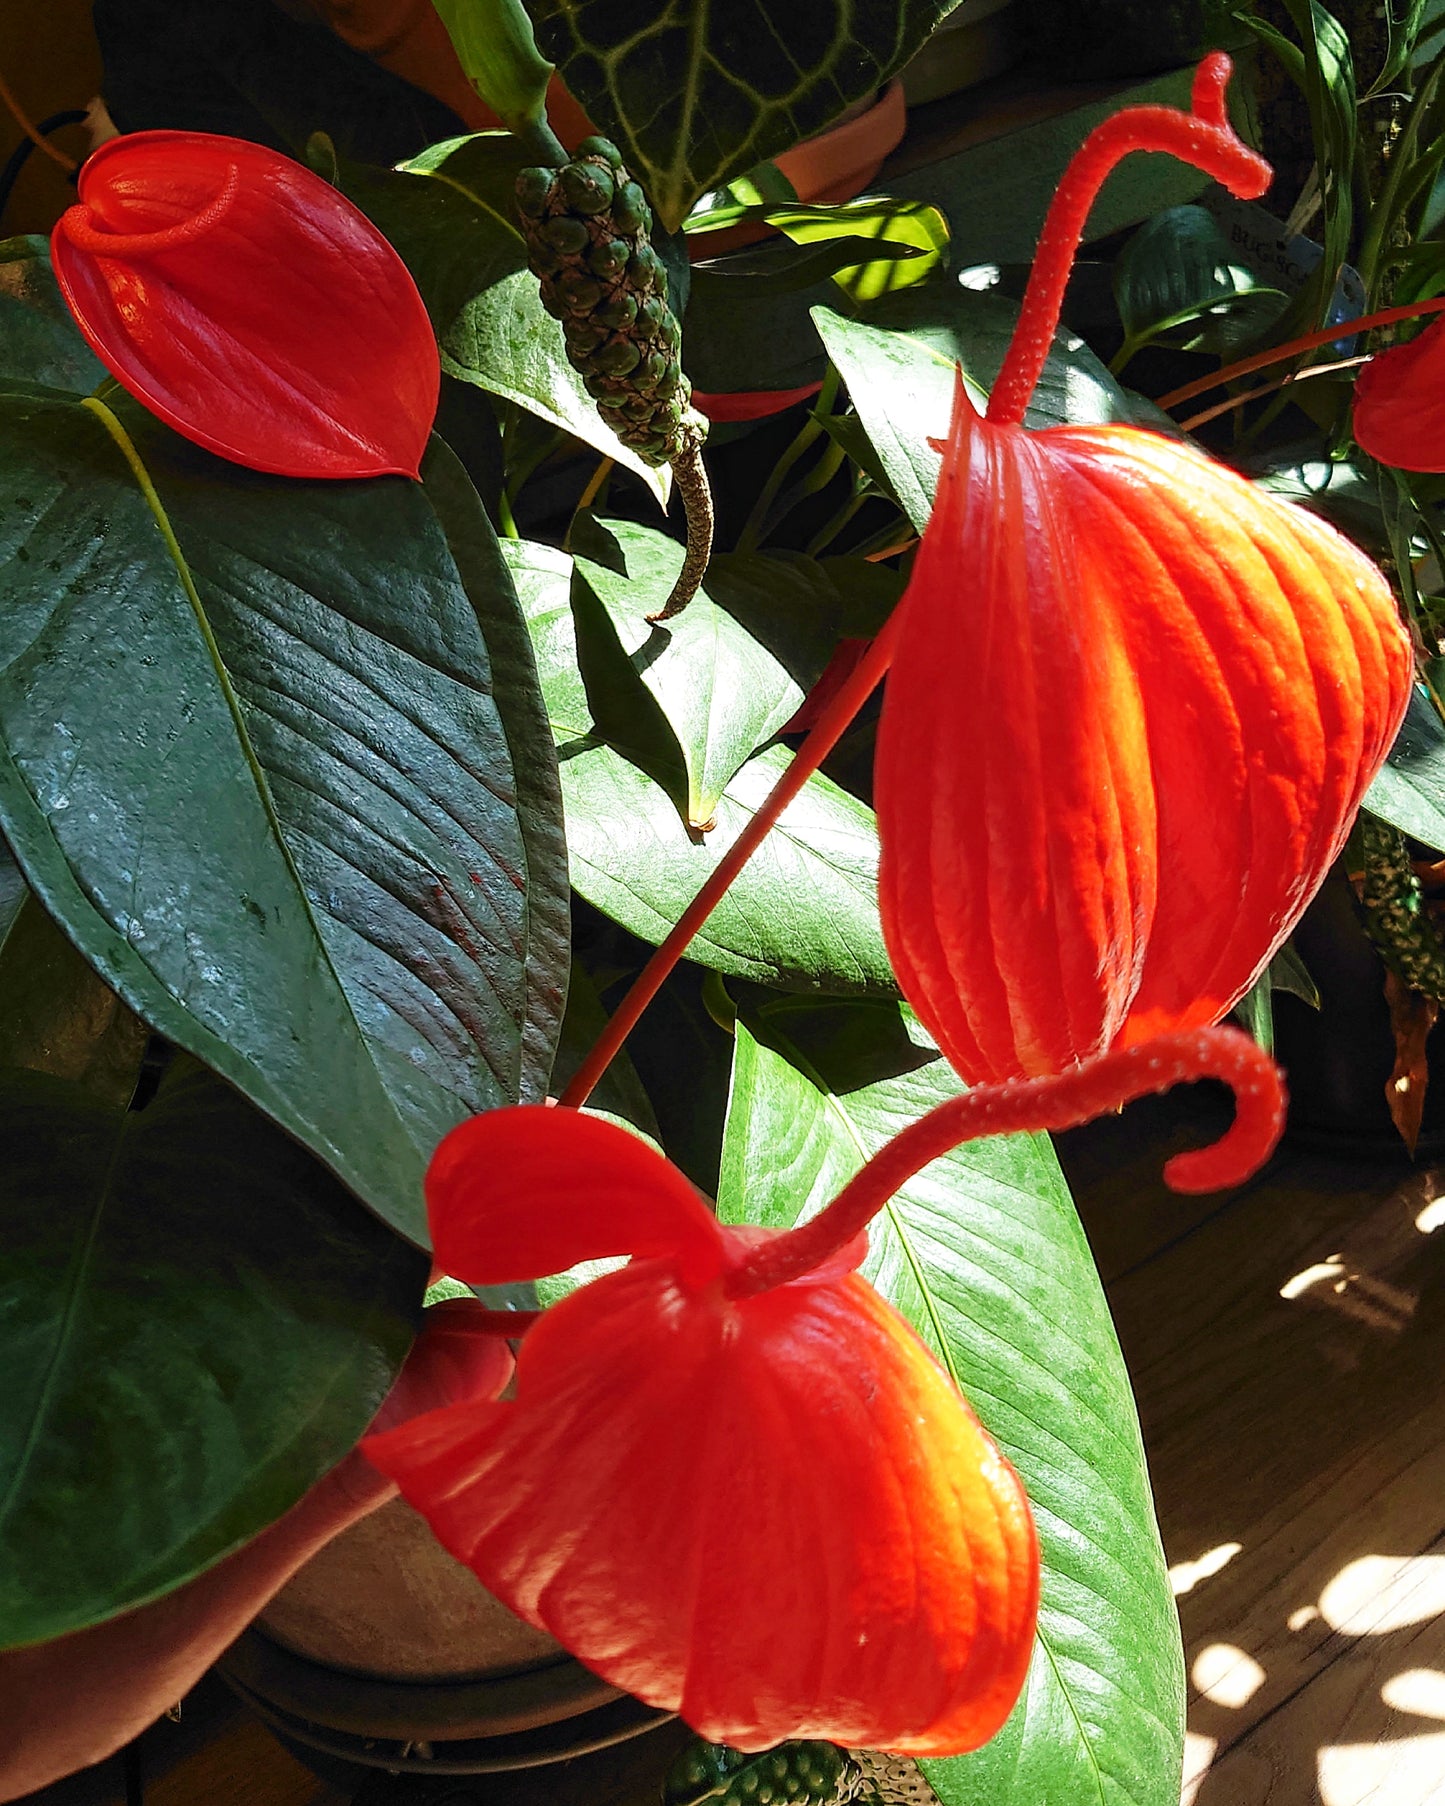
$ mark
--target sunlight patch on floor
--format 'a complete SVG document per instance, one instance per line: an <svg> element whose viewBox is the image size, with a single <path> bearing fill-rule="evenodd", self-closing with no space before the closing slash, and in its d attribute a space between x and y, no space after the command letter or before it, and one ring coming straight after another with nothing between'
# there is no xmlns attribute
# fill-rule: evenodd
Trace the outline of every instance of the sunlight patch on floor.
<svg viewBox="0 0 1445 1806"><path fill-rule="evenodd" d="M1319 1611L1332 1630L1349 1636L1377 1636L1425 1622L1445 1613L1445 1555L1400 1556L1369 1555L1349 1563L1327 1584L1319 1598Z"/></svg>
<svg viewBox="0 0 1445 1806"><path fill-rule="evenodd" d="M1191 1667L1191 1680L1199 1693L1213 1704L1230 1709L1240 1709L1256 1694L1267 1678L1265 1671L1255 1659L1234 1645L1216 1642L1199 1651Z"/></svg>
<svg viewBox="0 0 1445 1806"><path fill-rule="evenodd" d="M1174 1597L1179 1598L1191 1592L1197 1585L1221 1571L1241 1551L1242 1545L1237 1542L1229 1542L1218 1545L1195 1560L1177 1563L1169 1568L1168 1573Z"/></svg>

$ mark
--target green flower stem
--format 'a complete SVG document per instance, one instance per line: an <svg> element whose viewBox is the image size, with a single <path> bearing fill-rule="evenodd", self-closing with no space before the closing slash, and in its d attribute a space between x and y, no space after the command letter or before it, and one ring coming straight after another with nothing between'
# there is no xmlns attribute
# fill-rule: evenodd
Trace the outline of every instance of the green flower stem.
<svg viewBox="0 0 1445 1806"><path fill-rule="evenodd" d="M1382 253L1399 210L1402 184L1408 172L1417 165L1415 153L1421 126L1442 73L1442 63L1437 60L1414 97L1406 124L1391 152L1380 194L1372 206L1357 261L1357 267L1367 298L1374 299Z"/></svg>
<svg viewBox="0 0 1445 1806"><path fill-rule="evenodd" d="M818 417L832 412L841 381L838 371L830 364L814 409L793 440L784 450L754 504L736 541L735 551L752 552L756 550L769 513L793 467L825 431Z"/></svg>

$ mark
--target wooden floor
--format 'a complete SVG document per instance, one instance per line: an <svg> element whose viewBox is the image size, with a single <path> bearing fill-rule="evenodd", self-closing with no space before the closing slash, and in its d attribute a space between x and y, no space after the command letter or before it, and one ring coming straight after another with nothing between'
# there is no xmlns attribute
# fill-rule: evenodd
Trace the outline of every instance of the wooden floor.
<svg viewBox="0 0 1445 1806"><path fill-rule="evenodd" d="M1135 1382L1184 1632L1191 1687L1185 1806L1445 1806L1445 1164L1412 1166L1400 1155L1347 1158L1334 1151L1290 1146L1250 1189L1224 1199L1182 1199L1161 1187L1161 1158L1228 1116L1206 1097L1177 1093L1067 1137L1063 1153L1104 1275ZM209 1682L188 1702L180 1725L159 1725L146 1742L146 1806L343 1806L347 1796L316 1781ZM125 1806L118 1762L31 1797L39 1806ZM594 1806L655 1806L654 1781L600 1787ZM532 1800L494 1787L479 1802Z"/></svg>

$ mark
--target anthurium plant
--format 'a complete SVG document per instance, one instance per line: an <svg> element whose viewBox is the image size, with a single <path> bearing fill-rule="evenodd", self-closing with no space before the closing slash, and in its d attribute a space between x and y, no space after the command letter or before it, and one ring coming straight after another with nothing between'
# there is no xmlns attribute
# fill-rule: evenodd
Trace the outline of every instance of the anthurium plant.
<svg viewBox="0 0 1445 1806"><path fill-rule="evenodd" d="M620 0L449 0L437 8L497 130L453 136L322 33L284 21L204 124L99 8L120 134L92 153L52 237L0 246L0 1294L0 1691L18 1703L9 1799L138 1730L324 1537L400 1490L482 1585L608 1680L698 1733L668 1798L719 1796L764 1753L818 1797L855 1797L885 1771L951 1806L1176 1806L1183 1735L1180 1645L1128 1382L1095 1267L1046 1133L1203 1076L1232 1088L1232 1128L1166 1170L1180 1191L1238 1185L1270 1156L1285 1119L1268 999L1290 933L1335 861L1367 845L1392 960L1432 931L1411 858L1435 817L1431 582L1439 327L1372 358L1357 386L1338 322L1234 308L1238 283L1144 307L1140 272L1198 221L1145 224L1103 353L1233 386L1205 447L1117 378L1059 316L1095 193L1123 156L1163 151L1248 201L1272 176L1231 120L1228 58L1206 57L1185 106L1129 107L1094 129L1059 186L1021 302L960 275L939 210L880 191L834 207L800 203L770 160L888 81L951 9L945 0L719 9L678 4L643 22ZM1240 392L1256 367L1296 381L1315 351L1343 367L1315 385L1317 465L1365 471L1387 532L1299 505L1287 394ZM1346 78L1318 5L1289 43L1324 121ZM64 1682L101 1658L136 1684L86 1692L87 1741L49 1738ZM1253 322L1248 368L1221 368L1218 334L1177 342L1188 309ZM562 84L595 130L560 141L547 106ZM1427 182L1423 157L1377 199L1393 221ZM1410 89L1419 27L1386 78ZM1385 766L1409 708L1414 755ZM1419 283L1384 324L1429 311Z"/></svg>

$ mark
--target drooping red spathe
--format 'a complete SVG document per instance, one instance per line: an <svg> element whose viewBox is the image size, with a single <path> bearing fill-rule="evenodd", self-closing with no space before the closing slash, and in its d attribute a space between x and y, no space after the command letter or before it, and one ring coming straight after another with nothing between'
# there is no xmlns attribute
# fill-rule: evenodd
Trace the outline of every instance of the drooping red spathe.
<svg viewBox="0 0 1445 1806"><path fill-rule="evenodd" d="M323 179L283 155L241 139L160 129L124 136L102 145L81 168L78 203L61 216L52 236L53 264L62 293L92 349L122 385L176 431L212 452L257 470L299 477L416 476L437 405L440 360L425 307L401 258L363 215Z"/></svg>
<svg viewBox="0 0 1445 1806"><path fill-rule="evenodd" d="M982 420L959 384L934 507L898 620L875 763L884 931L901 987L956 1069L969 1082L1042 1074L1170 1030L1219 1020L1257 979L1322 881L1401 722L1413 677L1410 646L1384 576L1359 550L1314 516L1274 500L1201 452L1157 434L1118 425L1024 430L1022 414L1057 320L1057 303L1090 198L1114 160L1129 148L1173 149L1247 194L1269 170L1234 137L1222 105L1227 58L1201 67L1192 115L1136 108L1099 127L1061 187L1011 353Z"/></svg>
<svg viewBox="0 0 1445 1806"><path fill-rule="evenodd" d="M550 1632L606 1679L655 1705L676 1710L704 1736L754 1750L797 1736L926 1755L976 1748L1003 1723L1022 1684L1031 1652L1038 1586L1037 1541L1019 1480L915 1333L856 1272L862 1238L809 1273L744 1297L727 1290L761 1234L720 1227L679 1172L635 1137L601 1120L534 1106L495 1111L458 1128L441 1146L427 1184L439 1263L476 1284L540 1276L602 1254L634 1253L632 1264L581 1288L546 1312L522 1342L513 1401L447 1408L364 1442L364 1452L425 1513L441 1542L522 1618Z"/></svg>
<svg viewBox="0 0 1445 1806"><path fill-rule="evenodd" d="M1416 472L1445 472L1445 321L1436 321L1412 340L1374 355L1360 370L1356 378L1352 423L1355 439L1368 454L1386 465Z"/></svg>

